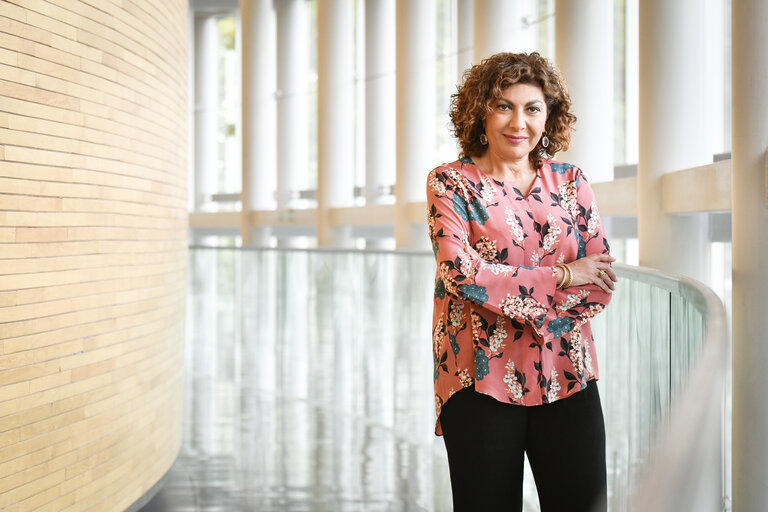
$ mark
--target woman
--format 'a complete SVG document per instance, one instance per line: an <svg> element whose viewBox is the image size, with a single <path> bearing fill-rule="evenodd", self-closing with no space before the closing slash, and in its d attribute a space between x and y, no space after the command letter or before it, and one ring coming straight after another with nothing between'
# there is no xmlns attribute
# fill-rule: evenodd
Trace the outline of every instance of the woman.
<svg viewBox="0 0 768 512"><path fill-rule="evenodd" d="M589 320L608 304L616 280L607 243L591 189L580 169L547 156L567 148L574 117L569 111L570 99L557 70L537 53L527 54L500 53L469 69L452 101L451 118L462 151L461 160L435 168L428 177L429 231L437 261L433 327L435 395L438 418L436 432L443 435L448 455L455 511L521 510L524 454L528 455L543 512L588 511L606 507L605 429L597 387L598 369Z"/></svg>

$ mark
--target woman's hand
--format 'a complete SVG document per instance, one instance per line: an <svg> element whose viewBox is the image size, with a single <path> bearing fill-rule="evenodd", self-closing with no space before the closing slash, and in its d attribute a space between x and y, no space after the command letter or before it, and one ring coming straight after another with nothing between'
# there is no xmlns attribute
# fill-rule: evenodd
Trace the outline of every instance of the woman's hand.
<svg viewBox="0 0 768 512"><path fill-rule="evenodd" d="M615 283L617 278L610 264L615 261L614 257L604 254L593 254L567 264L570 269L573 276L570 286L578 286L586 284L594 284L598 286L607 293L611 293L615 288ZM473 258L483 259L471 245L466 244L465 249ZM556 278L558 283L563 280L562 269L556 268Z"/></svg>
<svg viewBox="0 0 768 512"><path fill-rule="evenodd" d="M607 293L611 293L615 288L615 283L617 278L610 264L615 261L614 257L604 254L593 254L567 264L574 276L570 286L576 286L588 284L595 284Z"/></svg>

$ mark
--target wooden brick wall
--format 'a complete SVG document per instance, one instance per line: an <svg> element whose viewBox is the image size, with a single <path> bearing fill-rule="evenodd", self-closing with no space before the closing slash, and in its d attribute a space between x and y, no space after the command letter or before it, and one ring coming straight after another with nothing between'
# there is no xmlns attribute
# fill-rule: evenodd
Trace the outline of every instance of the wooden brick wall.
<svg viewBox="0 0 768 512"><path fill-rule="evenodd" d="M144 494L169 468L179 450L181 434L186 255L187 86L188 0L0 0L0 511L122 511Z"/></svg>

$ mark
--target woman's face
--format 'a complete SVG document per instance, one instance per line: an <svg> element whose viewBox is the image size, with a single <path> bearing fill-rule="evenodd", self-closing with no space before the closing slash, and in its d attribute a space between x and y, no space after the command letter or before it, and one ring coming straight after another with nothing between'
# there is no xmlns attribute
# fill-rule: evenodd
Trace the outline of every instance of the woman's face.
<svg viewBox="0 0 768 512"><path fill-rule="evenodd" d="M491 110L484 120L485 133L488 140L488 150L495 157L507 162L517 162L528 158L529 153L536 147L544 131L548 112L544 95L540 87L526 83L518 83L508 87L502 91L502 96L491 104Z"/></svg>

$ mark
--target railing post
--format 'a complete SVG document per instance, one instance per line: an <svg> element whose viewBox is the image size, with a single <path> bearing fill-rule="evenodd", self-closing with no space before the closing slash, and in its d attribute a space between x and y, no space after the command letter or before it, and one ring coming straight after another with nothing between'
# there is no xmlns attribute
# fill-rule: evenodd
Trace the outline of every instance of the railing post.
<svg viewBox="0 0 768 512"><path fill-rule="evenodd" d="M768 3L762 0L732 0L732 198L733 368L733 510L737 512L768 511L768 488L765 484L765 474L768 467L768 443L765 438L768 427L768 403L765 396L768 380L765 364L768 359L768 313L768 270L765 256L768 252L768 205L766 201L765 153L768 142L768 105L765 100L765 92L768 88L768 33L764 24L768 16Z"/></svg>

